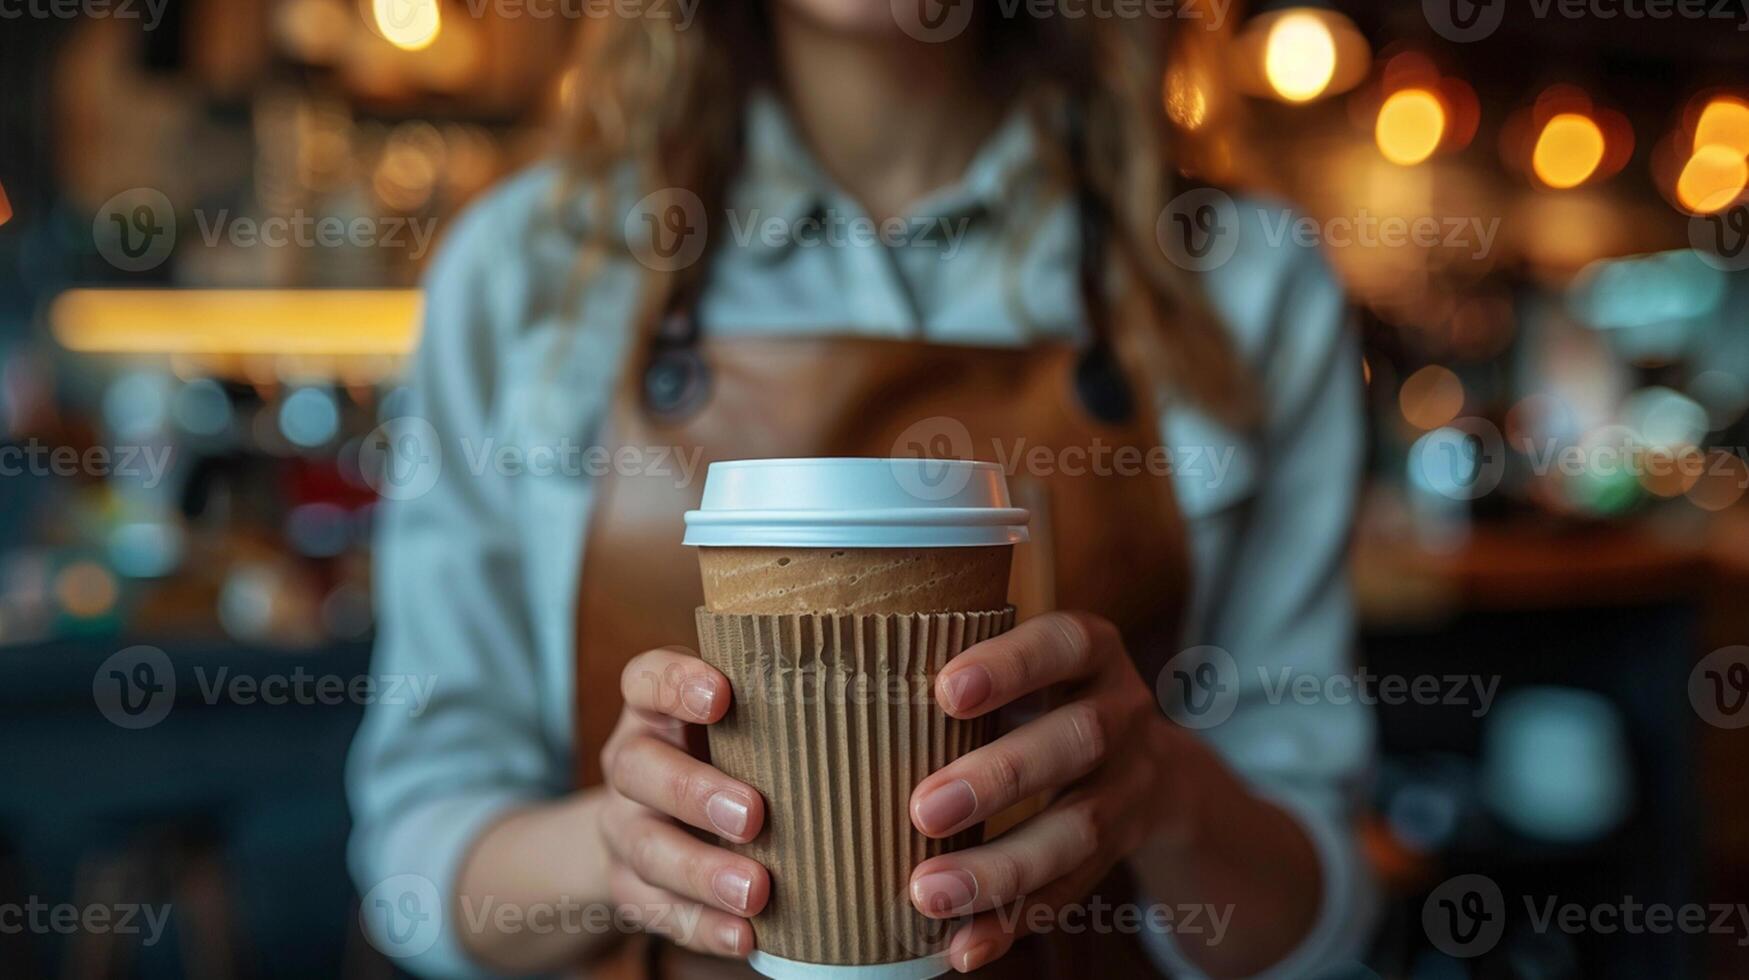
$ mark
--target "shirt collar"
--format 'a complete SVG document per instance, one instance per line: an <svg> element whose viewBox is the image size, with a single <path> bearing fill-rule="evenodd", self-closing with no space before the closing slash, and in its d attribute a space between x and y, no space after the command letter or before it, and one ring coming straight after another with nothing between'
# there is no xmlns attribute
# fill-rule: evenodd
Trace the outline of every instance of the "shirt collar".
<svg viewBox="0 0 1749 980"><path fill-rule="evenodd" d="M730 206L744 223L756 211L762 221L769 216L791 223L822 213L829 207L855 207L849 201L819 165L796 130L786 108L772 92L762 89L751 94L745 128L747 155L743 171L730 193ZM1024 111L1016 108L979 149L960 180L919 200L906 213L937 218L1000 218L1015 207L1019 181L1039 169L1036 137ZM749 252L781 255L792 245L791 235L772 240L753 235L744 245Z"/></svg>

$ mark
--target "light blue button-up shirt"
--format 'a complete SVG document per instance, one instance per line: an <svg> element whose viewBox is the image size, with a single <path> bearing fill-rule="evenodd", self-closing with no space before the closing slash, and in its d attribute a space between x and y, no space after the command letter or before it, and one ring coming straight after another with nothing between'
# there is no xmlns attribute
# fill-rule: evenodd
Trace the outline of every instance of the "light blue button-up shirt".
<svg viewBox="0 0 1749 980"><path fill-rule="evenodd" d="M357 820L350 855L374 941L412 971L431 976L479 975L460 950L448 904L460 862L473 839L507 808L567 793L572 772L574 611L598 455L588 451L598 437L637 298L641 267L621 250L578 288L578 251L589 210L562 195L555 169L543 166L510 180L458 218L427 275L424 334L412 381L414 430L424 441L419 475L386 490L376 560L380 636L373 672L430 679L435 692L423 712L385 703L370 707L349 761L349 790ZM1294 696L1281 679L1349 673L1354 624L1344 560L1362 454L1360 361L1336 283L1316 253L1271 235L1283 212L1240 200L1236 251L1203 277L1211 301L1267 393L1263 426L1241 437L1185 405L1160 420L1189 534L1194 575L1187 644L1220 647L1237 671L1237 700L1225 721L1198 731L1251 786L1298 815L1323 859L1323 908L1312 934L1273 974L1304 977L1359 956L1370 921L1370 891L1352 831L1373 752L1372 718L1354 698ZM867 213L820 172L774 99L757 98L749 109L748 164L730 196L725 242L699 307L715 335L832 330L960 344L1009 345L1081 336L1076 220L1069 200L1041 193L1031 131L1018 115L991 137L959 183L916 203L903 234L872 244ZM1192 976L1163 935L1148 934L1163 964ZM406 929L382 915L431 912Z"/></svg>

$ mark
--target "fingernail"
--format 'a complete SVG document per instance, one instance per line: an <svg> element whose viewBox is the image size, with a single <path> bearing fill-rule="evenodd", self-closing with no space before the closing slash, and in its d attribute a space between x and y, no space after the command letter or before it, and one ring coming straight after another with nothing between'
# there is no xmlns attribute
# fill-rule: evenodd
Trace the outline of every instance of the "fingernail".
<svg viewBox="0 0 1749 980"><path fill-rule="evenodd" d="M994 951L994 944L988 940L974 946L960 955L956 969L960 972L969 972L984 965Z"/></svg>
<svg viewBox="0 0 1749 980"><path fill-rule="evenodd" d="M916 879L912 884L913 903L927 915L948 916L970 908L978 893L978 882L971 873L961 870L949 870L926 874Z"/></svg>
<svg viewBox="0 0 1749 980"><path fill-rule="evenodd" d="M702 721L710 717L716 696L715 685L705 678L693 677L683 682L681 693L681 703L691 715Z"/></svg>
<svg viewBox="0 0 1749 980"><path fill-rule="evenodd" d="M924 796L917 806L917 817L924 833L945 833L972 817L976 810L977 802L974 790L966 780L960 779L932 791Z"/></svg>
<svg viewBox="0 0 1749 980"><path fill-rule="evenodd" d="M722 836L738 839L745 837L749 821L749 808L746 803L727 792L717 792L707 799L706 814L712 824Z"/></svg>
<svg viewBox="0 0 1749 980"><path fill-rule="evenodd" d="M947 707L956 712L963 713L974 709L983 703L991 694L992 682L988 671L981 666L968 666L950 674L943 683Z"/></svg>
<svg viewBox="0 0 1749 980"><path fill-rule="evenodd" d="M719 931L719 940L725 950L739 953L741 929L737 923L729 923L722 926Z"/></svg>
<svg viewBox="0 0 1749 980"><path fill-rule="evenodd" d="M751 878L742 872L731 868L726 868L717 872L713 879L713 889L718 899L736 911L743 912L747 910L751 886Z"/></svg>

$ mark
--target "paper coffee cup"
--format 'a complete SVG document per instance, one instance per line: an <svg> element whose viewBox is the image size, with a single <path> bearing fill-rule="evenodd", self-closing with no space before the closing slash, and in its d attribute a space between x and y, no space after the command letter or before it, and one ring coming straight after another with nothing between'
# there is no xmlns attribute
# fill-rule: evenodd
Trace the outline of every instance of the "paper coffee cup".
<svg viewBox="0 0 1749 980"><path fill-rule="evenodd" d="M1026 539L1027 512L1011 505L1001 471L995 464L936 460L796 459L723 462L709 467L701 508L687 513L685 544L699 546L706 601L698 614L701 655L728 677L735 695L731 711L708 730L713 764L763 793L769 807L765 829L754 842L730 847L763 863L772 874L771 900L753 921L758 949L750 964L778 980L919 980L946 972L947 925L916 913L907 895L910 873L923 859L979 842L981 827L945 840L929 840L910 825L910 793L924 777L988 740L988 720L952 720L933 701L934 676L961 650L1012 627L1013 611L1006 599L1012 545Z"/></svg>

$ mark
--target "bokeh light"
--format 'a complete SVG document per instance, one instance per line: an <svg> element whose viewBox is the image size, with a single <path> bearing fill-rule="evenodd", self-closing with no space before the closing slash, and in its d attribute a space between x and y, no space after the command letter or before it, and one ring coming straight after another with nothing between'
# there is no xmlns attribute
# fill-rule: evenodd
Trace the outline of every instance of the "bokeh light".
<svg viewBox="0 0 1749 980"><path fill-rule="evenodd" d="M1265 44L1264 66L1267 80L1276 93L1290 102L1310 101L1325 91L1335 74L1337 55L1334 36L1321 17L1309 12L1297 11L1284 15L1272 25Z"/></svg>
<svg viewBox="0 0 1749 980"><path fill-rule="evenodd" d="M1465 402L1465 391L1461 380L1448 368L1438 365L1427 365L1405 379L1399 393L1399 403L1405 420L1418 429L1425 430L1436 429L1454 420L1462 410Z"/></svg>
<svg viewBox="0 0 1749 980"><path fill-rule="evenodd" d="M1381 153L1392 163L1409 166L1424 162L1437 149L1444 134L1446 117L1441 101L1433 93L1423 89L1407 89L1390 95L1380 108L1375 128L1375 138Z"/></svg>
<svg viewBox="0 0 1749 980"><path fill-rule="evenodd" d="M1749 156L1749 105L1739 99L1730 97L1719 97L1710 101L1702 111L1696 126L1693 144L1696 149L1708 146L1718 146L1733 149L1739 158Z"/></svg>
<svg viewBox="0 0 1749 980"><path fill-rule="evenodd" d="M1579 113L1562 113L1550 118L1538 137L1532 156L1532 170L1540 180L1551 188L1566 189L1580 185L1596 171L1604 156L1605 142L1602 131L1592 119Z"/></svg>
<svg viewBox="0 0 1749 980"><path fill-rule="evenodd" d="M1709 214L1723 210L1737 200L1749 183L1749 165L1742 151L1726 145L1716 143L1699 146L1683 168L1676 182L1677 201L1681 206L1696 214Z"/></svg>
<svg viewBox="0 0 1749 980"><path fill-rule="evenodd" d="M1209 99L1206 87L1198 72L1181 65L1175 65L1166 73L1163 85L1163 96L1165 111L1173 123L1188 131L1196 131L1206 123L1209 109Z"/></svg>
<svg viewBox="0 0 1749 980"><path fill-rule="evenodd" d="M384 38L397 47L409 51L424 50L435 41L441 29L441 14L438 0L372 0L373 23L376 29Z"/></svg>
<svg viewBox="0 0 1749 980"><path fill-rule="evenodd" d="M55 578L54 590L57 601L67 613L77 618L93 618L103 615L112 609L118 597L118 587L114 576L103 566L93 561L79 561L67 566Z"/></svg>

